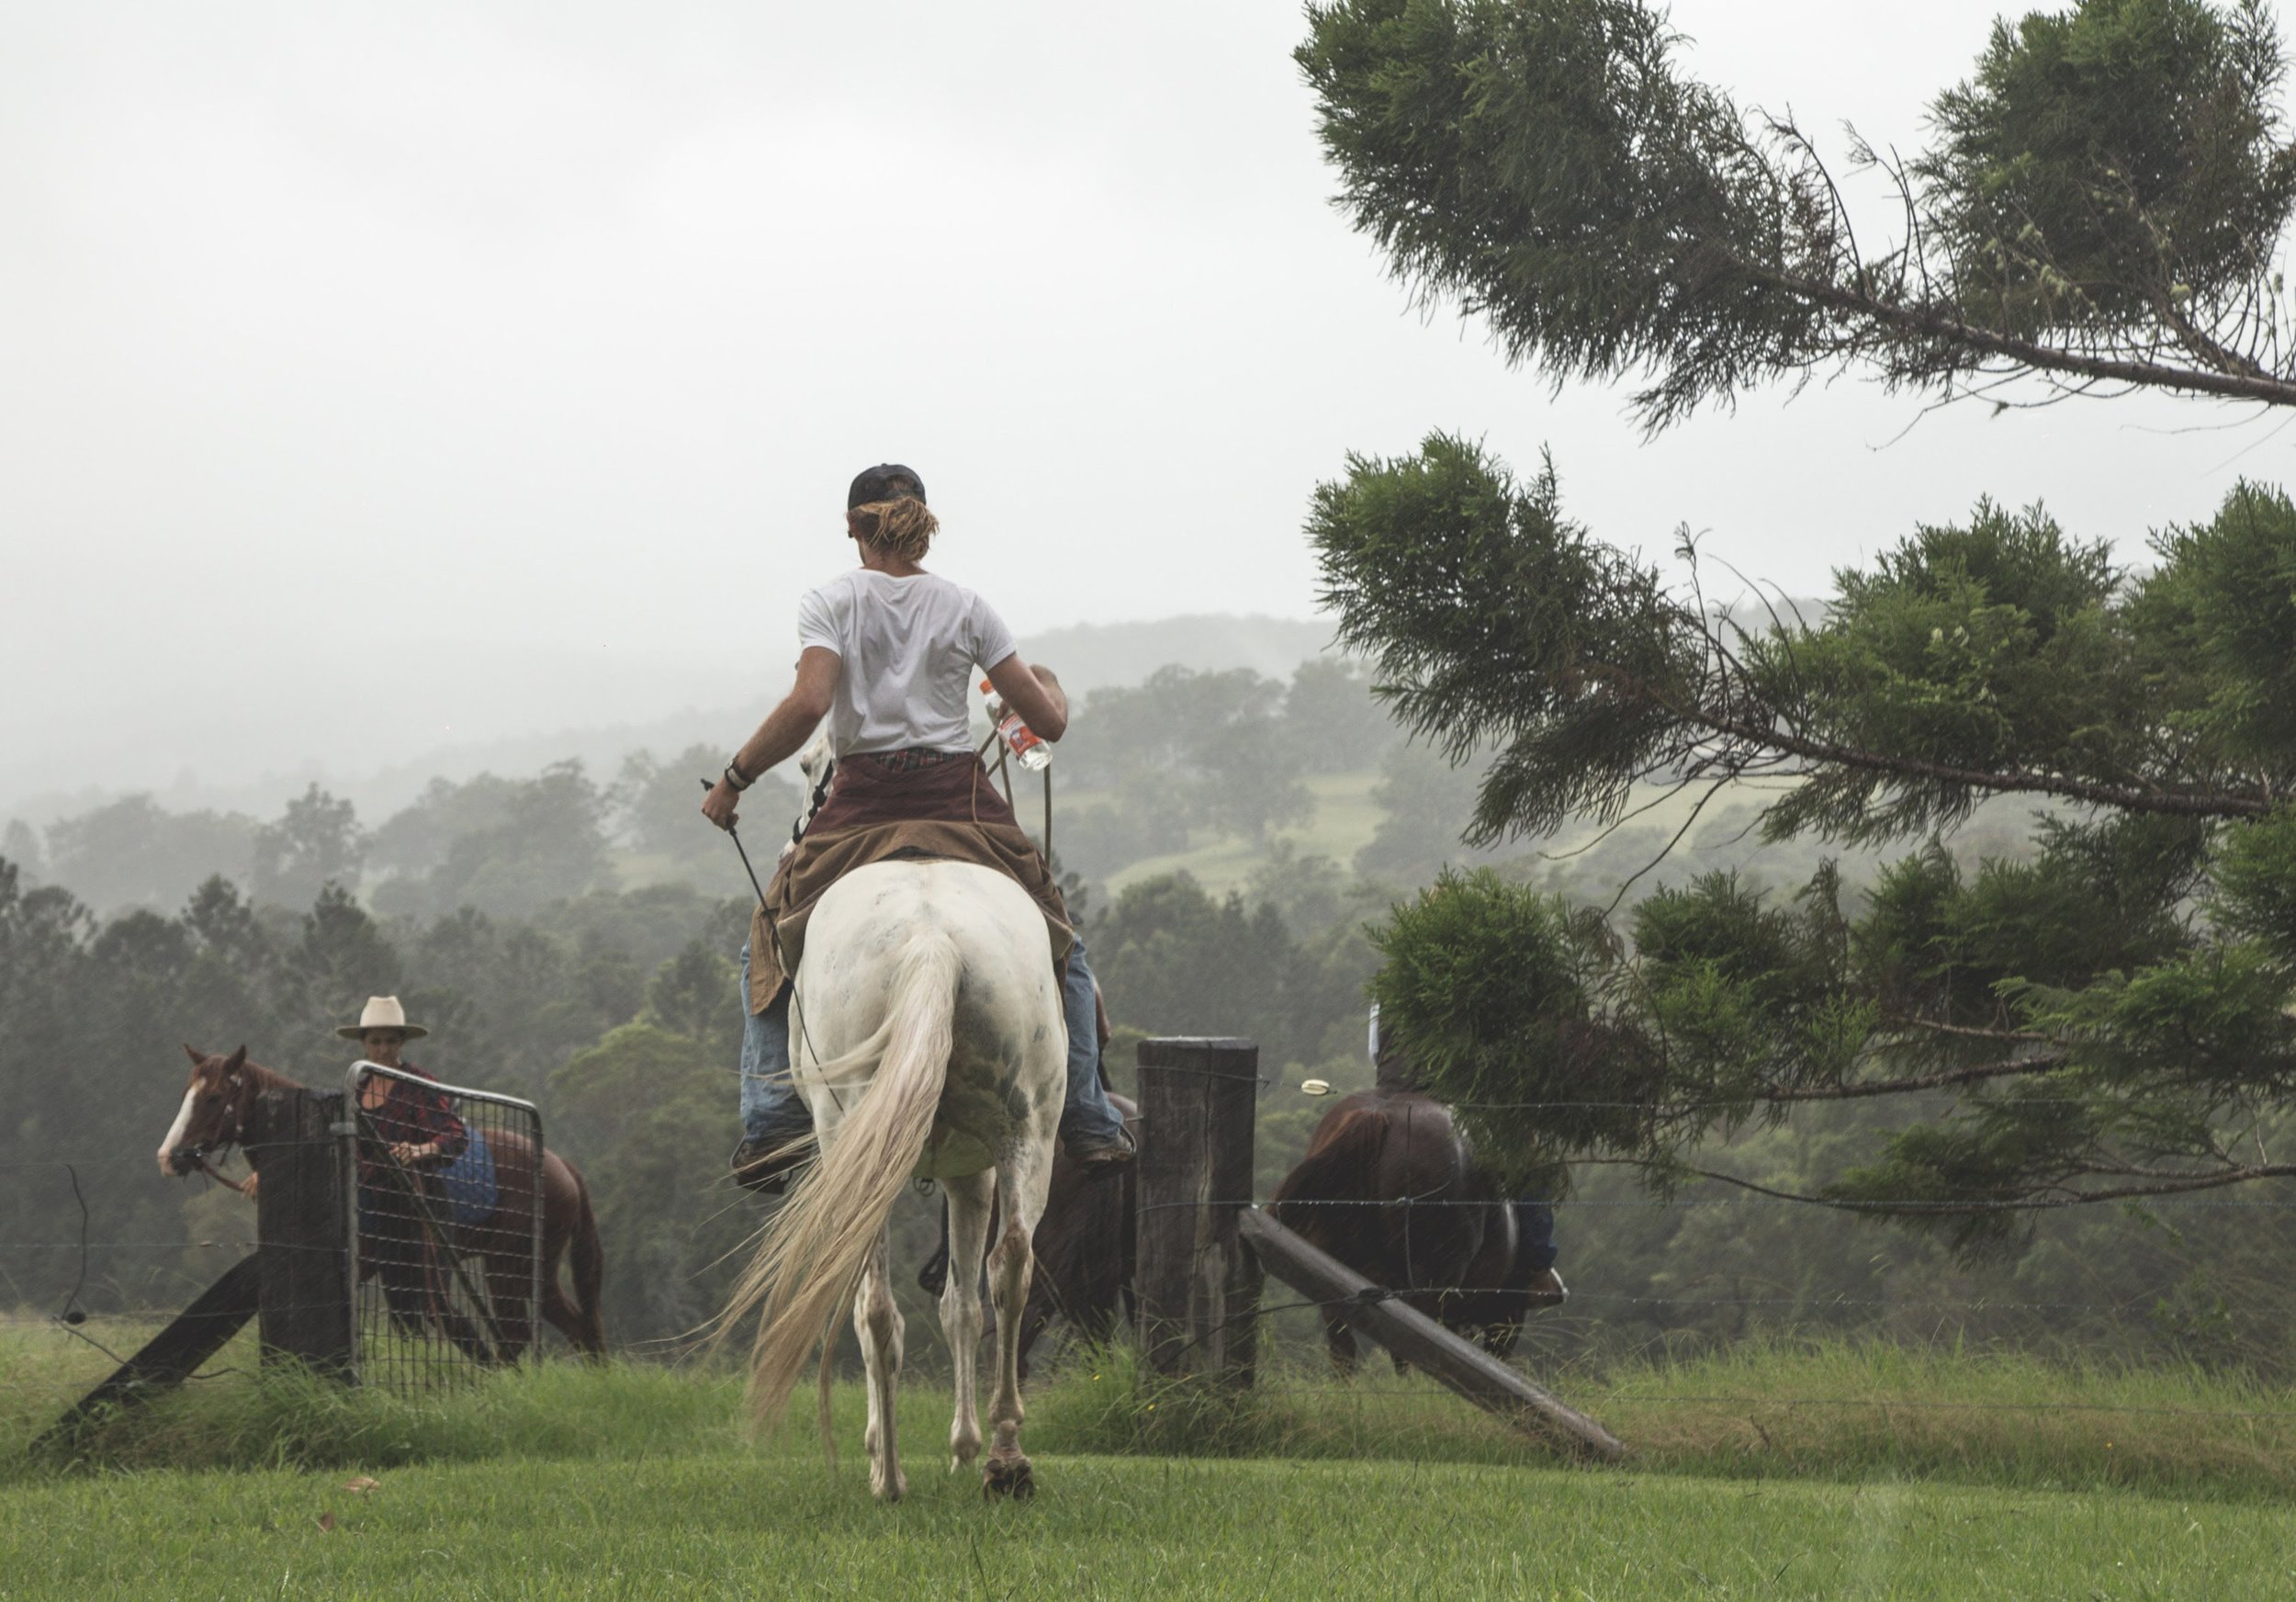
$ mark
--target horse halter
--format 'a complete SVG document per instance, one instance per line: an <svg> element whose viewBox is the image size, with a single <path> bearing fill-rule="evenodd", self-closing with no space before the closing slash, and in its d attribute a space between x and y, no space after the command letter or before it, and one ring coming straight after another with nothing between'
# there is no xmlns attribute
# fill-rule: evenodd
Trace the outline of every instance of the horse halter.
<svg viewBox="0 0 2296 1602"><path fill-rule="evenodd" d="M208 1161L208 1153L223 1153L241 1144L246 1122L241 1109L244 1081L244 1069L225 1077L222 1089L223 1100L219 1128L212 1139L181 1146L173 1154L180 1174L200 1173L243 1195L246 1182L231 1179L213 1168Z"/></svg>
<svg viewBox="0 0 2296 1602"><path fill-rule="evenodd" d="M812 788L809 803L793 824L790 842L793 845L801 840L806 827L826 804L834 781L837 766L836 759L832 755L822 766L819 778Z"/></svg>

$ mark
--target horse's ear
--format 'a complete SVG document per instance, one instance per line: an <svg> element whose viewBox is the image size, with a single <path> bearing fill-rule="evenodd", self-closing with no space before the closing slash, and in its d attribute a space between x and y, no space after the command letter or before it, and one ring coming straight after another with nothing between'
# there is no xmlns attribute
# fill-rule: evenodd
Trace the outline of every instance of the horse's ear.
<svg viewBox="0 0 2296 1602"><path fill-rule="evenodd" d="M228 1058L225 1065L225 1072L229 1074L238 1072L245 1064L247 1054L247 1048L242 1043Z"/></svg>
<svg viewBox="0 0 2296 1602"><path fill-rule="evenodd" d="M202 1065L206 1059L206 1055L185 1042L184 1048L195 1066Z"/></svg>

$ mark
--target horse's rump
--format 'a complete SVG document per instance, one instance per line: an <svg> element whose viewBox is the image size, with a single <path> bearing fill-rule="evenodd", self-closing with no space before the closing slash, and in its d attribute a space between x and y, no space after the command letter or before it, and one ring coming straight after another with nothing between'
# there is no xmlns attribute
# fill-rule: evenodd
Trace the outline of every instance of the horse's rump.
<svg viewBox="0 0 2296 1602"><path fill-rule="evenodd" d="M763 1309L753 1360L752 1405L764 1419L778 1415L815 1342L845 1303L911 1174L970 1175L1007 1161L1019 1141L1049 1136L1064 1081L1065 1033L1041 912L1028 895L1000 873L968 863L880 863L852 872L824 895L813 911L811 951L792 1004L793 1067L823 1135L822 1153L773 1217L720 1328L753 1309Z"/></svg>
<svg viewBox="0 0 2296 1602"><path fill-rule="evenodd" d="M462 1155L438 1169L434 1179L447 1203L449 1224L457 1229L467 1229L492 1217L501 1199L492 1144L485 1131L472 1128Z"/></svg>
<svg viewBox="0 0 2296 1602"><path fill-rule="evenodd" d="M1399 1290L1461 1284L1485 1242L1487 1221L1477 1205L1476 1169L1447 1107L1418 1093L1374 1090L1349 1097L1324 1117L1301 1160L1279 1185L1269 1208L1278 1221L1367 1278Z"/></svg>
<svg viewBox="0 0 2296 1602"><path fill-rule="evenodd" d="M1372 1106L1342 1104L1324 1118L1313 1134L1308 1151L1278 1185L1267 1209L1275 1218L1301 1237L1328 1250L1327 1241L1347 1231L1342 1213L1355 1210L1344 1204L1369 1199L1369 1181L1378 1169L1387 1136L1387 1119Z"/></svg>

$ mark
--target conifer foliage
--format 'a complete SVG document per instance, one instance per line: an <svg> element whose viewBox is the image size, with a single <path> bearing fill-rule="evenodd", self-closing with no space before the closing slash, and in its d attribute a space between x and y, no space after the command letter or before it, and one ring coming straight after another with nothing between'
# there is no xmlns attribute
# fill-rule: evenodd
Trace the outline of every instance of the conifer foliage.
<svg viewBox="0 0 2296 1602"><path fill-rule="evenodd" d="M1920 529L1865 570L1842 572L1824 617L1736 629L1565 519L1550 474L1522 486L1473 446L1437 435L1411 459L1356 462L1349 480L1321 491L1312 524L1345 642L1375 657L1397 714L1425 737L1496 752L1478 799L1482 838L1546 833L1574 815L1617 818L1663 795L1700 803L1740 780L1766 780L1765 835L1914 845L1865 892L1847 895L1830 869L1785 897L1719 874L1655 891L1622 919L1546 902L1489 872L1446 877L1382 931L1381 1013L1449 1094L1479 1106L1489 1148L1522 1154L1523 1179L1569 1156L1622 1156L1673 1178L1702 1138L1806 1101L1900 1097L1925 1111L1843 1173L1829 1199L1936 1222L1966 1244L1996 1236L2031 1206L2182 1191L2296 1173L2268 1145L2296 1081L2296 738L2286 679L2296 658L2296 505L2275 490L2239 488L2209 523L2162 536L2157 568L2133 575L2039 513L1979 506L1963 526ZM2029 853L1964 868L1946 842L1980 804L2038 802Z"/></svg>
<svg viewBox="0 0 2296 1602"><path fill-rule="evenodd" d="M1356 458L1316 496L1309 524L1344 645L1370 660L1397 717L1456 758L1488 757L1470 840L1545 836L1574 818L1624 821L1665 796L1678 818L1742 781L1763 781L1762 834L1902 851L1855 891L1830 867L1789 894L1718 874L1660 887L1627 910L1564 907L1490 872L1447 876L1379 931L1381 1017L1523 1183L1557 1184L1566 1158L1624 1160L1662 1185L1716 1169L1712 1137L1816 1100L1888 1108L1812 1200L1906 1218L1970 1249L2009 1236L2032 1211L2296 1176L2296 504L2276 488L2243 484L2206 520L2155 535L2153 560L2133 570L2034 509L1981 503L1958 525L1914 529L1805 615L1784 604L1747 627L1569 519L1553 468L1522 480L1473 443L1436 434L1401 459ZM1650 428L1752 385L1839 366L1946 398L2019 378L2065 389L2132 385L2279 404L2296 401L2276 265L2296 181L2275 109L2282 59L2262 8L2175 0L2097 0L1997 28L1971 79L1935 103L1935 146L1900 167L1905 237L1863 254L1829 175L1800 132L1679 75L1662 20L1632 0L1344 0L1314 9L1300 59L1317 92L1345 209L1424 292L1455 297L1549 378L1643 376L1638 408ZM1986 861L1954 849L1955 831L1986 805L2031 818L2027 849Z"/></svg>
<svg viewBox="0 0 2296 1602"><path fill-rule="evenodd" d="M2145 387L2296 404L2296 362L2277 270L2279 243L2296 195L2296 155L2280 138L2281 51L2262 0L2085 0L2066 13L1998 25L1972 77L1934 102L1935 146L1898 165L1851 141L1848 168L1882 168L1899 202L1896 237L1863 240L1819 148L1787 118L1741 109L1719 90L1682 75L1664 17L1638 0L1342 0L1310 8L1311 33L1296 55L1320 101L1322 141L1344 178L1340 202L1405 280L1487 321L1512 359L1536 362L1551 378L1641 376L1637 408L1653 429L1754 385L1842 367L1946 396L2038 374L2066 389Z"/></svg>

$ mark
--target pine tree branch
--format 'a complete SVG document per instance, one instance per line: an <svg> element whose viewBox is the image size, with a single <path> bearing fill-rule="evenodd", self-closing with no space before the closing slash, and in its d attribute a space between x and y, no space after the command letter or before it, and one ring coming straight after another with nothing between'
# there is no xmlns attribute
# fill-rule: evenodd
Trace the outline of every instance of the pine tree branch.
<svg viewBox="0 0 2296 1602"><path fill-rule="evenodd" d="M2048 1072L2065 1066L2071 1059L2071 1053L2061 1051L2030 1057L1943 1070L1929 1075L1837 1086L1772 1089L1755 1093L1755 1100L1772 1103L1853 1100L1920 1091L2030 1073Z"/></svg>
<svg viewBox="0 0 2296 1602"><path fill-rule="evenodd" d="M2190 817L2255 818L2269 814L2274 804L2266 797L2176 789L2144 789L2084 781L2064 775L2017 770L2000 772L1967 769L1818 740L1697 709L1685 715L1705 727L1793 755L1863 771L1880 772L2001 794L2042 794L2129 811Z"/></svg>
<svg viewBox="0 0 2296 1602"><path fill-rule="evenodd" d="M1865 1201L1806 1194L1778 1189L1728 1173L1692 1167L1682 1168L1644 1159L1616 1159L1626 1164L1687 1173L1780 1200L1836 1210L1879 1215L1926 1216L2051 1211L2116 1201L2189 1193L2268 1179L2296 1177L2296 1163L2260 1164L2229 1168L2212 1173L2167 1175L2152 1182L2048 1197L2002 1201Z"/></svg>
<svg viewBox="0 0 2296 1602"><path fill-rule="evenodd" d="M1954 1037L2013 1043L2048 1044L2054 1038L2041 1032L2019 1030L2004 1030L1956 1024L1911 1017L1893 1017L1884 1021L1888 1028L1915 1030Z"/></svg>
<svg viewBox="0 0 2296 1602"><path fill-rule="evenodd" d="M1975 770L1841 745L1750 722L1699 705L1687 705L1660 694L1646 679L1608 664L1596 664L1593 671L1631 694L1700 727L1775 752L1819 762L2001 794L2041 794L2128 811L2189 817L2254 818L2267 816L2276 804L2267 796L2213 792L2115 785L2022 770ZM1708 760L1736 773L1745 771L1749 759L1724 754Z"/></svg>
<svg viewBox="0 0 2296 1602"><path fill-rule="evenodd" d="M2043 372L2065 373L2090 381L2120 382L2141 388L2177 389L2277 406L2296 405L2296 383L2258 372L2218 371L2145 361L2091 355L1984 328L1935 311L1900 305L1857 288L1786 273L1731 253L1734 265L1751 277L1833 310L1849 313L1901 335L1949 343Z"/></svg>

